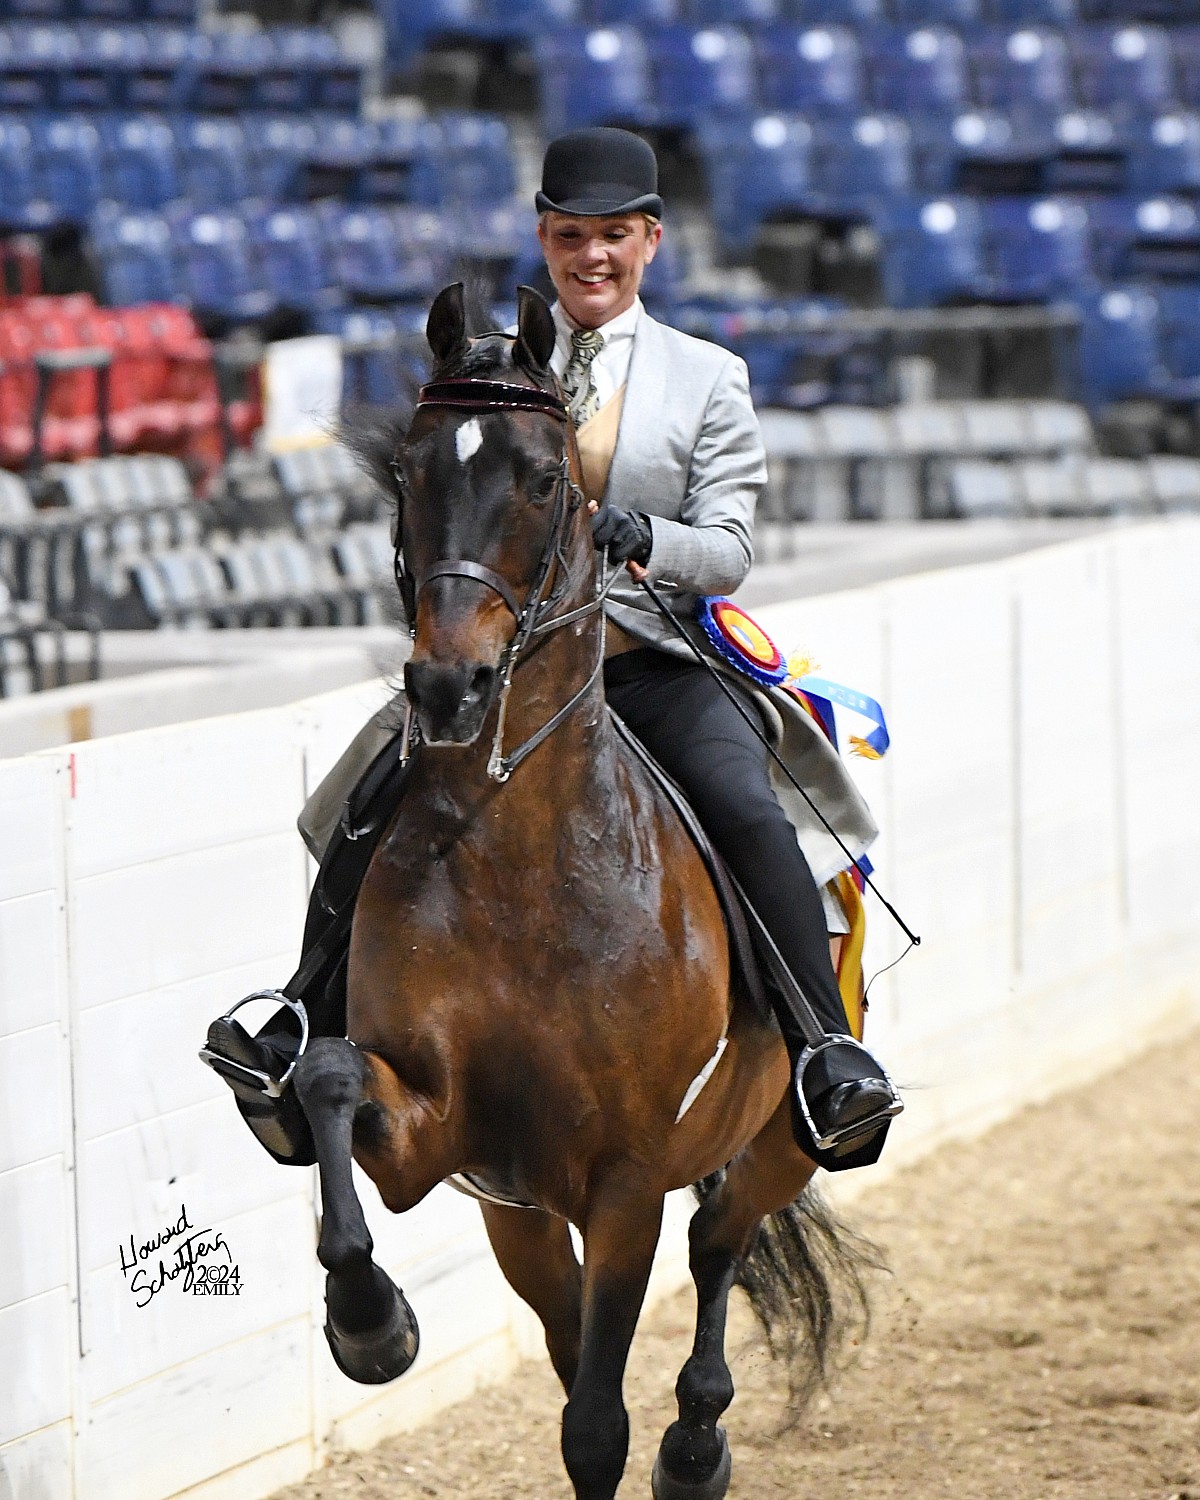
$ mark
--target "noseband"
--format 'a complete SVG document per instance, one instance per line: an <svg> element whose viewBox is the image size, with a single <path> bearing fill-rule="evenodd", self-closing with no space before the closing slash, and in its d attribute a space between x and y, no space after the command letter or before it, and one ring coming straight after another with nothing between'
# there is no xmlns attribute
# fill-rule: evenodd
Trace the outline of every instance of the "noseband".
<svg viewBox="0 0 1200 1500"><path fill-rule="evenodd" d="M482 563L467 558L436 561L417 579L405 568L402 552L402 525L398 527L394 562L395 572L412 635L416 631L416 603L422 588L436 577L464 577L483 584L500 597L516 620L516 630L506 649L496 731L487 769L490 777L501 783L507 780L516 766L569 716L598 680L603 667L604 648L603 602L620 572L605 580L606 561L602 562L600 584L594 599L580 608L546 619L566 588L567 565L561 549L567 522L583 501L583 493L571 478L569 446L565 440L555 490L553 518L534 579L523 605L519 603L510 582ZM506 711L513 674L535 636L541 636L596 611L601 611L601 638L597 662L586 683L544 726L509 755L501 753ZM417 407L444 407L473 412L517 411L541 413L568 425L570 419L568 405L552 391L497 381L455 377L430 383L420 388ZM411 703L406 712L404 756L410 751L413 726ZM558 588L546 594L546 587L556 560L563 578Z"/></svg>

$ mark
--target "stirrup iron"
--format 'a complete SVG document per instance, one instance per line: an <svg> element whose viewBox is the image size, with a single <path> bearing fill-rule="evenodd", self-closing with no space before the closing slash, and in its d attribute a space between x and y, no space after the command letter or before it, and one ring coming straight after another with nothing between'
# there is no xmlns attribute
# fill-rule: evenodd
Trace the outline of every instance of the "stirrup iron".
<svg viewBox="0 0 1200 1500"><path fill-rule="evenodd" d="M820 1042L807 1045L799 1056L794 1075L797 1100L805 1124L819 1150L835 1150L847 1144L869 1137L880 1127L903 1111L904 1105L898 1090L887 1072L856 1038L846 1034L827 1034ZM820 1054L833 1048L849 1046L857 1053L867 1055L878 1070L877 1079L885 1084L891 1095L890 1103L879 1111L826 1134L820 1134L811 1111L805 1087L805 1076L812 1063Z"/></svg>
<svg viewBox="0 0 1200 1500"><path fill-rule="evenodd" d="M199 1050L199 1059L226 1078L231 1070L239 1081L251 1085L270 1098L279 1098L287 1087L299 1061L306 1051L309 1039L309 1023L306 1009L302 1001L292 999L276 989L265 989L251 994L238 1001L218 1019L228 1022L241 1008L254 1001L267 1000L288 1008L298 1017L301 1030L299 1047L280 1079L276 1080L265 1071L212 1051L206 1044Z"/></svg>

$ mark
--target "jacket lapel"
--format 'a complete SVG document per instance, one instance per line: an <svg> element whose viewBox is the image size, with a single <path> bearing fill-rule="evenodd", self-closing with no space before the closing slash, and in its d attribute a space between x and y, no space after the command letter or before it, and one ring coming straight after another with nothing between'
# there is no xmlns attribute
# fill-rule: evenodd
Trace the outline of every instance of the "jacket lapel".
<svg viewBox="0 0 1200 1500"><path fill-rule="evenodd" d="M661 449L662 407L666 388L665 357L660 325L643 310L635 333L616 445L605 491L606 498L613 495L636 496L643 492L645 472L655 463Z"/></svg>

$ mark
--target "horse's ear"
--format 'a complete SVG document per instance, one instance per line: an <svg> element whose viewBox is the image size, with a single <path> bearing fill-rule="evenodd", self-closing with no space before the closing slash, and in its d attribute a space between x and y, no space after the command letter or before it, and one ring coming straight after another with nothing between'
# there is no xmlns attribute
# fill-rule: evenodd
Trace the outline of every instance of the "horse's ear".
<svg viewBox="0 0 1200 1500"><path fill-rule="evenodd" d="M514 354L517 362L540 373L548 367L556 343L556 330L550 310L543 297L535 289L521 285L518 289L518 331Z"/></svg>
<svg viewBox="0 0 1200 1500"><path fill-rule="evenodd" d="M464 287L462 282L456 282L444 288L436 297L431 307L426 326L426 335L437 364L444 365L454 355L464 350L467 344L465 328Z"/></svg>

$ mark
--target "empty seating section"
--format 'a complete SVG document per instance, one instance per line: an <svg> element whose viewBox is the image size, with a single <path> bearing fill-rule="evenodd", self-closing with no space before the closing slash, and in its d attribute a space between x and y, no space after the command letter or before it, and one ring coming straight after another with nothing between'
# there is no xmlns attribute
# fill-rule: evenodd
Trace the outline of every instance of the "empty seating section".
<svg viewBox="0 0 1200 1500"><path fill-rule="evenodd" d="M881 297L899 308L1077 302L1083 321L1080 392L1092 405L1141 395L1175 403L1192 401L1191 298L1200 281L1200 7L1191 0L640 0L581 0L565 23L533 38L546 132L599 122L659 131L686 130L703 164L720 254L736 263L780 241L775 225L816 226L827 242L859 223L877 235ZM424 35L445 41L486 35L482 8L429 2Z"/></svg>
<svg viewBox="0 0 1200 1500"><path fill-rule="evenodd" d="M423 376L427 301L466 261L490 284L507 319L515 286L542 274L527 183L542 138L580 125L617 124L649 132L703 211L702 235L684 212L646 276L642 294L656 314L742 354L764 419L771 475L763 512L763 559L786 557L795 520L1134 513L1200 505L1200 458L1106 456L1096 439L1115 403L1190 415L1191 452L1200 452L1200 0L375 0L386 48L383 85L419 92L433 62L514 71L536 95L537 118L367 98L376 80L354 49L355 28L259 23L186 0L0 0L0 466L0 518L0 694L49 683L65 624L200 628L361 623L381 618L392 569L391 518L347 452L333 444L272 455L244 448L262 418L254 388L231 400L227 340L326 332L342 340L344 402L397 408ZM932 387L895 405L903 328L945 329L981 304L1009 326L1060 327L1062 303L1077 309L1076 371L1070 401L935 399ZM37 246L80 246L95 294L39 295Z"/></svg>
<svg viewBox="0 0 1200 1500"><path fill-rule="evenodd" d="M122 451L149 450L175 454L208 469L219 461L229 435L224 425L232 420L243 442L259 418L246 404L224 407L219 397L213 350L186 308L166 303L118 309L98 307L91 297L82 293L64 297L27 297L0 306L0 462L9 467L95 454L103 449Z"/></svg>
<svg viewBox="0 0 1200 1500"><path fill-rule="evenodd" d="M47 465L32 487L16 475L0 473L0 640L18 625L52 633L70 627L305 625L369 623L380 619L382 595L391 575L390 528L379 516L379 500L344 450L331 445L282 457L269 481L279 502L269 522L259 507L198 500L184 463L166 456L143 455ZM0 661L0 694L52 684L49 680L14 684L6 679ZM46 675L36 654L25 672ZM21 636L22 662L33 647Z"/></svg>
<svg viewBox="0 0 1200 1500"><path fill-rule="evenodd" d="M309 110L356 111L361 101L361 69L342 54L332 34L318 27L284 26L260 30L230 29L207 32L152 20L48 21L44 24L18 17L0 17L0 109L37 110L304 111Z"/></svg>

